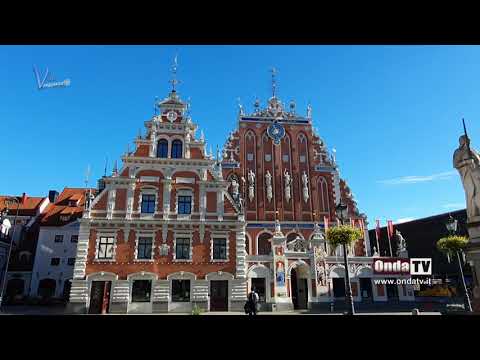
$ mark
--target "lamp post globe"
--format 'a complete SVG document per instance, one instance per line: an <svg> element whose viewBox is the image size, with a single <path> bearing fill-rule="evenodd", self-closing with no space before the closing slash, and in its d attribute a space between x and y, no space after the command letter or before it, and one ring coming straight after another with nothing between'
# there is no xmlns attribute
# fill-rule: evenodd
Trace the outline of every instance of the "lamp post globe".
<svg viewBox="0 0 480 360"><path fill-rule="evenodd" d="M449 214L449 218L446 222L445 225L447 229L450 233L454 233L457 231L458 221L455 219L450 215Z"/></svg>

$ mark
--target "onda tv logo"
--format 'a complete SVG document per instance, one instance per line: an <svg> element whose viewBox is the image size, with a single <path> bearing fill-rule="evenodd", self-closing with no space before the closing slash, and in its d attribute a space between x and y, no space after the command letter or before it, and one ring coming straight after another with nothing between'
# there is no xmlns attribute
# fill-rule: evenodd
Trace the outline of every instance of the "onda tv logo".
<svg viewBox="0 0 480 360"><path fill-rule="evenodd" d="M393 275L397 274L402 275L432 275L432 258L412 258L408 259L402 258L373 258L373 269L374 274Z"/></svg>

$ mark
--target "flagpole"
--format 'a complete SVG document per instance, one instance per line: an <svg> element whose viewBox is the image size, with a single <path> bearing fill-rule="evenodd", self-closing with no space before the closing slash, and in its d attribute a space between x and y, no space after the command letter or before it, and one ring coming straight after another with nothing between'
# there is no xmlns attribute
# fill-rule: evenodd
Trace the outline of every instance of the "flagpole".
<svg viewBox="0 0 480 360"><path fill-rule="evenodd" d="M387 223L387 235L389 243L390 255L391 258L393 255L393 253L391 243L391 237L393 234L393 225L392 220L388 220Z"/></svg>

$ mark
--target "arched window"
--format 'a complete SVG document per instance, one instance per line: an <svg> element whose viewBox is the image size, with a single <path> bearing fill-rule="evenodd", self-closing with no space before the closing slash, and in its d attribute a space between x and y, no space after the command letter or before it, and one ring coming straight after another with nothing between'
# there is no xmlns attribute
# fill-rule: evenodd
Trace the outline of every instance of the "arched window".
<svg viewBox="0 0 480 360"><path fill-rule="evenodd" d="M160 158L167 158L168 156L168 142L166 139L162 139L158 141L157 152L157 157Z"/></svg>
<svg viewBox="0 0 480 360"><path fill-rule="evenodd" d="M270 255L271 253L271 245L270 240L272 237L272 235L268 233L262 233L258 238L258 245L257 254L260 255Z"/></svg>
<svg viewBox="0 0 480 360"><path fill-rule="evenodd" d="M171 157L172 158L182 158L182 144L181 140L175 140L172 142Z"/></svg>

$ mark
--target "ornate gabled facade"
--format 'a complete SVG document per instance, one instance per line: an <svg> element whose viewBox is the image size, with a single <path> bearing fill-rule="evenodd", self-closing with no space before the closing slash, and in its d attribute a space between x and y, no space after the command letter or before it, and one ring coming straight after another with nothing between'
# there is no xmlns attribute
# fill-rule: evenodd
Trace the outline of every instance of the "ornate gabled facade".
<svg viewBox="0 0 480 360"><path fill-rule="evenodd" d="M350 188L340 176L337 164L312 126L312 108L308 106L306 116L298 115L294 101L286 107L274 93L263 110L257 99L253 113L247 115L240 105L238 127L228 136L221 158L208 153L203 135L197 136L197 126L189 116L189 105L181 100L176 91L174 78L173 89L167 98L156 103L157 114L145 123L146 135L135 138L135 151L124 154L122 167L100 180L98 194L87 203L81 221L70 303L72 311L94 313L115 312L119 313L188 312L195 306L212 311L225 310L242 311L247 292L255 287L265 310L309 308L345 297L344 268L340 249L332 249L325 243L325 228L337 224L335 210L340 201L348 206L348 221L354 226L361 227L365 236L348 250L353 297L355 301L387 301L391 292L385 285L374 283L379 277L374 275L365 215L360 213ZM392 285L399 300L413 300L411 287Z"/></svg>
<svg viewBox="0 0 480 360"><path fill-rule="evenodd" d="M73 311L94 313L105 312L135 312L142 313L174 311L191 311L195 305L206 310L242 310L246 294L245 240L244 221L239 208L227 190L228 182L223 179L221 163L207 153L204 138L196 135L197 126L188 115L188 106L173 89L167 98L156 103L158 114L145 123L146 135L137 137L135 151L122 156L123 167L100 180L100 192L88 206L81 221L78 249L70 300Z"/></svg>
<svg viewBox="0 0 480 360"><path fill-rule="evenodd" d="M229 193L245 213L248 289L255 288L259 293L265 309L309 308L316 304L330 302L344 295L344 270L341 249L330 249L324 239L325 227L337 224L335 209L340 201L348 206L348 223L363 229L364 237L348 250L353 297L356 302L364 298L381 301L387 300L384 285L373 285L372 260L366 223L366 216L360 213L352 193L345 180L340 178L339 170L334 157L328 151L324 142L312 127L312 110L309 104L305 117L299 114L293 101L286 107L275 94L275 83L273 95L268 101L266 108L262 109L259 99L255 101L253 113L249 114L240 106L237 129L231 133L223 149L222 169L224 178L230 182ZM411 290L399 285L397 293L401 300L413 299Z"/></svg>

